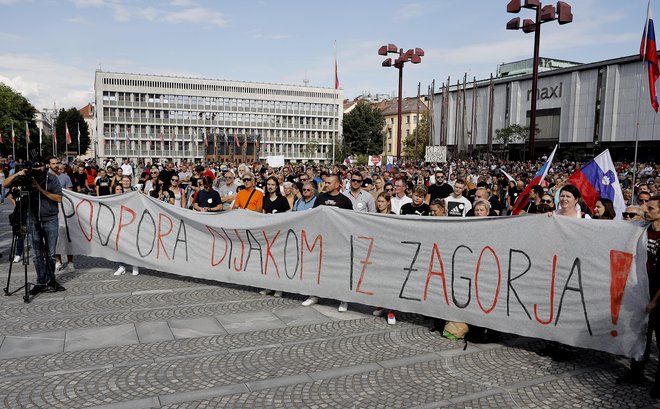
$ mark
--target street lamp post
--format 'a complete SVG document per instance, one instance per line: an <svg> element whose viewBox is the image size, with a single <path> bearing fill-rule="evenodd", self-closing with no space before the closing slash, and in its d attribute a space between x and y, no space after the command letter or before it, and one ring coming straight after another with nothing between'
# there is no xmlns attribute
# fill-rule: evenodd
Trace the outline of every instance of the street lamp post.
<svg viewBox="0 0 660 409"><path fill-rule="evenodd" d="M410 49L405 52L394 44L390 44L381 46L378 51L378 54L385 56L388 54L398 54L400 58L396 58L393 63L391 58L385 59L382 63L383 67L393 67L399 69L398 98L398 107L397 118L398 123L397 136L397 160L400 160L402 147L402 92L403 70L405 62L411 62L415 64L421 63L421 57L424 56L424 51L420 48Z"/></svg>
<svg viewBox="0 0 660 409"><path fill-rule="evenodd" d="M509 30L517 30L521 29L525 33L535 32L533 60L532 88L531 93L529 151L529 158L533 161L535 148L536 118L536 110L538 95L538 72L540 40L540 30L541 24L550 21L557 20L560 25L566 24L573 21L573 16L571 12L571 6L567 3L563 1L558 1L556 7L552 5L542 6L540 0L524 0L524 4L521 4L521 0L511 0L507 5L507 13L519 13L522 8L527 8L535 11L535 20L525 19L520 25L520 17L516 17L510 20L505 27Z"/></svg>

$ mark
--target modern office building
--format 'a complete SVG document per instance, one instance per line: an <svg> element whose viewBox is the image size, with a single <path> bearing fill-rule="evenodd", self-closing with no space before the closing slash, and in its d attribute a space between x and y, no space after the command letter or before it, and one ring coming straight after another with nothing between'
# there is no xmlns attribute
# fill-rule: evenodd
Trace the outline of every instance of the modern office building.
<svg viewBox="0 0 660 409"><path fill-rule="evenodd" d="M638 55L550 70L539 74L537 101L537 126L540 131L536 138L535 150L538 155L549 153L557 143L563 151L571 150L578 156L588 157L606 148L610 149L613 157L633 160L636 137L639 142L641 160L657 159L660 148L660 119L650 106L648 72ZM529 125L532 80L531 75L512 75L472 82L460 86L442 87L434 96L434 127L433 144L447 146L452 153L475 151L487 152L490 144L492 150L502 149L496 138L496 131L514 124ZM520 143L515 149L523 152L527 147Z"/></svg>
<svg viewBox="0 0 660 409"><path fill-rule="evenodd" d="M282 155L287 161L308 161L325 162L331 159L334 141L338 143L341 137L342 107L343 93L342 89L193 78L106 72L97 70L95 80L96 131L99 157L123 157L148 160L171 159L175 161L208 159L232 161L263 159L269 156Z"/></svg>

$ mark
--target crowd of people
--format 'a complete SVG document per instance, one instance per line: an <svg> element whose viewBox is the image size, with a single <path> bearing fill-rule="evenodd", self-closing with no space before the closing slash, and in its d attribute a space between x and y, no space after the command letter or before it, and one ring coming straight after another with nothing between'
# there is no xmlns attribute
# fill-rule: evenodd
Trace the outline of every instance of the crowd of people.
<svg viewBox="0 0 660 409"><path fill-rule="evenodd" d="M97 196L103 196L138 191L175 206L202 212L224 212L240 209L269 214L304 211L320 206L332 206L359 212L442 217L486 217L511 215L517 200L546 158L540 158L538 162L520 162L497 160L454 160L446 163L432 164L424 163L374 167L351 165L286 164L278 169L263 163L194 163L190 162L132 163L125 159L120 163L111 159L99 164L92 160L63 164L56 158L49 158L49 170L59 181L61 188ZM655 307L660 301L660 274L658 270L658 241L660 237L660 164L633 164L619 162L615 164L627 209L620 216L626 221L648 221L648 270L651 302L647 308L650 315L649 333L660 329L660 319ZM613 219L617 217L612 200L600 197L592 210L581 198L582 192L567 180L582 164L570 161L560 161L552 164L543 183L532 187L522 213L545 213L566 217L602 219ZM440 323L436 320L436 327L450 338L463 338L468 331L479 334L479 330L464 323ZM634 361L629 372L618 381L626 383L639 383L643 377L644 362L648 359L648 350L643 362ZM12 176L22 165L13 161L5 164L1 177L4 181L2 199L13 197L6 189ZM309 307L320 300L311 295L302 303ZM660 397L660 371L652 393ZM388 311L387 318L390 324L396 323L396 311ZM349 305L340 299L338 311L346 311ZM56 270L62 268L62 259L58 256L54 260ZM121 264L115 274L126 273L126 267ZM67 268L73 272L73 260L68 259ZM373 315L381 315L385 310L377 307ZM138 266L133 266L133 274L138 274ZM281 297L282 292L275 292L274 296ZM273 293L266 289L261 294Z"/></svg>

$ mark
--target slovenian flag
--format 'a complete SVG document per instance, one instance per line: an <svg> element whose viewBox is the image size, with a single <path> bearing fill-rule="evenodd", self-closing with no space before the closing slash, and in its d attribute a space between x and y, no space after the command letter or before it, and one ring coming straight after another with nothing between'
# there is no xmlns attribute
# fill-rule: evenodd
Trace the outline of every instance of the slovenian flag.
<svg viewBox="0 0 660 409"><path fill-rule="evenodd" d="M626 208L621 187L618 180L616 171L610 155L609 150L606 150L583 166L568 178L567 182L574 185L580 190L583 200L592 211L598 198L608 199L612 201L616 212L616 219L622 219L622 214Z"/></svg>
<svg viewBox="0 0 660 409"><path fill-rule="evenodd" d="M70 133L68 129L68 124L65 124L65 128L66 142L68 144L72 144L71 137Z"/></svg>
<svg viewBox="0 0 660 409"><path fill-rule="evenodd" d="M513 215L518 215L525 208L528 203L531 190L533 185L541 185L547 174L552 162L557 149L556 145L548 159L545 163L537 172L534 176L531 182L529 183L518 197L513 207L512 212Z"/></svg>
<svg viewBox="0 0 660 409"><path fill-rule="evenodd" d="M659 105L656 89L656 82L660 76L660 69L658 59L653 21L652 17L650 0L649 0L648 4L646 21L640 48L640 55L643 61L647 63L650 96L652 108L658 113Z"/></svg>

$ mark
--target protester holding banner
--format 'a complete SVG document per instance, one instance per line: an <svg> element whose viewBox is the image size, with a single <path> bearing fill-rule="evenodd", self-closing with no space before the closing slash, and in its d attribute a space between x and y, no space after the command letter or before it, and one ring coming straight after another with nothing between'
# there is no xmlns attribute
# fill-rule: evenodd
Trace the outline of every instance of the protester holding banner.
<svg viewBox="0 0 660 409"><path fill-rule="evenodd" d="M280 186L278 178L274 176L270 176L267 180L266 185L267 194L263 200L263 213L268 214L282 213L285 212L290 211L289 203L286 197L282 196L280 189Z"/></svg>
<svg viewBox="0 0 660 409"><path fill-rule="evenodd" d="M556 210L556 214L571 217L591 219L591 218L587 213L583 212L581 207L578 203L581 197L581 193L579 189L572 185L568 184L561 188L559 196L559 208Z"/></svg>
<svg viewBox="0 0 660 409"><path fill-rule="evenodd" d="M444 200L442 199L437 198L432 200L429 206L430 210L430 215L433 216L440 217L447 216L446 209L446 205Z"/></svg>
<svg viewBox="0 0 660 409"><path fill-rule="evenodd" d="M224 183L218 190L222 200L223 204L223 210L230 210L233 202L236 196L239 186L235 180L235 174L229 170L224 171Z"/></svg>
<svg viewBox="0 0 660 409"><path fill-rule="evenodd" d="M201 212L218 212L223 210L222 205L222 201L219 193L212 188L213 181L209 176L204 176L202 179L203 188L197 192L197 194L194 200L193 210Z"/></svg>
<svg viewBox="0 0 660 409"><path fill-rule="evenodd" d="M318 195L313 207L315 208L319 206L328 206L341 208L351 210L353 209L351 200L340 192L341 182L338 175L334 174L329 174L326 178L325 184L326 192ZM310 306L318 302L318 297L314 296L311 296L302 303L303 306ZM342 312L347 311L348 306L347 302L341 301L337 311Z"/></svg>
<svg viewBox="0 0 660 409"><path fill-rule="evenodd" d="M400 210L400 215L413 215L426 216L430 215L430 209L428 204L424 203L424 201L427 195L427 190L423 183L415 186L413 190L412 197L412 202L403 205Z"/></svg>
<svg viewBox="0 0 660 409"><path fill-rule="evenodd" d="M186 197L184 189L180 185L180 176L176 175L172 176L171 181L172 187L171 185L170 189L174 194L174 200L173 204L177 207L187 208Z"/></svg>
<svg viewBox="0 0 660 409"><path fill-rule="evenodd" d="M453 217L466 217L467 213L472 209L472 205L468 199L462 195L464 190L465 190L466 184L464 180L460 179L455 182L452 194L445 199L446 208L448 216Z"/></svg>
<svg viewBox="0 0 660 409"><path fill-rule="evenodd" d="M263 209L263 195L262 191L256 188L256 182L254 174L251 172L247 171L242 174L242 180L244 187L236 196L233 207L233 209L242 209L255 211L261 213Z"/></svg>
<svg viewBox="0 0 660 409"><path fill-rule="evenodd" d="M122 176L121 184L117 185L116 188L120 188L121 190L118 189L113 192L115 194L126 193L135 190L135 188L131 186L131 176ZM118 276L123 275L126 271L126 267L121 262L113 275ZM139 267L136 265L132 265L132 275L135 276L139 275ZM127 237L125 240L126 244L130 241Z"/></svg>
<svg viewBox="0 0 660 409"><path fill-rule="evenodd" d="M313 182L305 182L302 187L302 196L294 202L293 211L299 211L312 209L314 206L316 198L316 191Z"/></svg>
<svg viewBox="0 0 660 409"><path fill-rule="evenodd" d="M646 312L650 314L649 318L645 350L642 360L638 360L632 359L630 368L624 375L617 379L617 383L622 384L641 384L644 380L644 368L650 357L653 334L655 331L656 345L660 348L660 312L658 308L660 301L660 196L654 196L646 203L647 209L645 216L646 220L651 223L647 230L647 260L646 267L649 278L649 293L652 301L646 306ZM660 363L655 374L654 384L650 392L651 396L655 399L660 398Z"/></svg>

